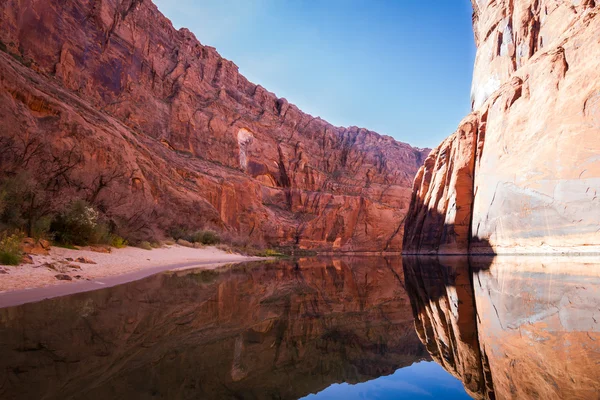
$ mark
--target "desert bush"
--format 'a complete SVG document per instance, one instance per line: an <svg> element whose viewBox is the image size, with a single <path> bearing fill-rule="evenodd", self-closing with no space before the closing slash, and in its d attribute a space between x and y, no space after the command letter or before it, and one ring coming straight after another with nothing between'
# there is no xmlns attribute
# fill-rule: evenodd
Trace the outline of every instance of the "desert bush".
<svg viewBox="0 0 600 400"><path fill-rule="evenodd" d="M194 246L194 244L184 239L178 239L176 243L181 246L193 248Z"/></svg>
<svg viewBox="0 0 600 400"><path fill-rule="evenodd" d="M192 243L199 243L205 245L215 245L221 243L222 239L220 235L216 232L212 230L202 229L194 231L189 231L184 228L180 227L173 227L168 230L167 234L175 240L175 241L182 240Z"/></svg>
<svg viewBox="0 0 600 400"><path fill-rule="evenodd" d="M0 264L7 265L19 265L21 261L23 255L21 249L21 242L23 235L19 233L14 234L10 235L5 232L0 238Z"/></svg>
<svg viewBox="0 0 600 400"><path fill-rule="evenodd" d="M186 239L189 235L187 231L184 228L180 227L170 227L167 232L170 237L171 237L176 241L180 239L182 239L186 240Z"/></svg>
<svg viewBox="0 0 600 400"><path fill-rule="evenodd" d="M36 239L41 239L52 240L54 239L52 233L50 232L50 228L54 217L51 215L45 215L34 221L32 229L31 236Z"/></svg>
<svg viewBox="0 0 600 400"><path fill-rule="evenodd" d="M50 230L57 242L66 244L83 245L105 243L109 243L111 236L107 225L99 220L100 215L97 210L84 200L75 200L69 204L66 208L55 217L50 226Z"/></svg>
<svg viewBox="0 0 600 400"><path fill-rule="evenodd" d="M142 241L135 246L138 247L142 249L148 250L152 250L153 248L149 241Z"/></svg>
<svg viewBox="0 0 600 400"><path fill-rule="evenodd" d="M113 247L118 248L123 248L127 246L128 244L127 240L117 235L112 234L111 237L110 245Z"/></svg>
<svg viewBox="0 0 600 400"><path fill-rule="evenodd" d="M220 243L221 239L219 235L215 232L211 230L199 230L188 236L187 240L193 243L200 243L206 245L214 245Z"/></svg>

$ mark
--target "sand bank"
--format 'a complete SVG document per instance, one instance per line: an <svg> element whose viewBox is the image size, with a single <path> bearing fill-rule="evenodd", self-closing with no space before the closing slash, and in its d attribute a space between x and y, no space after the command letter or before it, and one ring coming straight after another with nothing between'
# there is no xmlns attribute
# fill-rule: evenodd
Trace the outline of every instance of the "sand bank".
<svg viewBox="0 0 600 400"><path fill-rule="evenodd" d="M173 245L151 250L147 250L131 247L113 250L109 253L103 253L87 250L75 250L53 247L48 255L33 255L33 264L26 264L18 266L0 266L0 307L4 307L47 298L112 286L142 278L162 271L184 268L214 268L225 264L258 260L262 258L227 253L213 247L197 249Z"/></svg>

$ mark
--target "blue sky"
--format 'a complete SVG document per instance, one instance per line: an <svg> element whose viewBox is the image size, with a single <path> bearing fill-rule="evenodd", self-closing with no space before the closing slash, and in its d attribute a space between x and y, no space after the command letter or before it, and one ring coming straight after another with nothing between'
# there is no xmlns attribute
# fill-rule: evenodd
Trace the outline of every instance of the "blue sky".
<svg viewBox="0 0 600 400"><path fill-rule="evenodd" d="M349 400L369 400L423 399L432 400L436 399L457 400L470 400L471 398L466 392L461 381L451 375L435 362L419 362L408 367L397 370L394 374L354 385L345 383L332 385L319 393L306 396L303 400L336 400L340 399Z"/></svg>
<svg viewBox="0 0 600 400"><path fill-rule="evenodd" d="M171 19L176 28L188 27L202 43L215 47L223 57L232 60L249 80L286 99L308 113L322 118L337 126L361 126L420 147L434 147L456 129L458 123L470 110L470 88L475 48L471 25L471 6L469 0L388 0L154 0L162 12Z"/></svg>

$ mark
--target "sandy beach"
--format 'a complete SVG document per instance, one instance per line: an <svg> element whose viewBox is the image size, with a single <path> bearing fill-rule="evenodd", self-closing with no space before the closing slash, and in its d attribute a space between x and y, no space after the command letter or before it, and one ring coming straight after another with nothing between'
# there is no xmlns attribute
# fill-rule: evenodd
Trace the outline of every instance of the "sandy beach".
<svg viewBox="0 0 600 400"><path fill-rule="evenodd" d="M117 249L113 248L110 254L83 249L76 250L52 247L49 255L32 255L33 263L16 266L0 266L0 295L28 289L67 285L76 285L90 289L94 287L82 283L91 282L98 286L114 285L141 278L166 270L197 267L213 268L230 263L259 260L262 258L227 253L214 247L198 248L190 248L177 245L173 245L150 250L131 247Z"/></svg>

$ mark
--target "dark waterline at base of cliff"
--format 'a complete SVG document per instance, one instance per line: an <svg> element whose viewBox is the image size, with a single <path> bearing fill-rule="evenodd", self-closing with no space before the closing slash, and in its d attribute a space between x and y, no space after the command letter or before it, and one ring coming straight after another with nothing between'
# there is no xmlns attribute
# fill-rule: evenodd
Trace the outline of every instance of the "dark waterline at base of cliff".
<svg viewBox="0 0 600 400"><path fill-rule="evenodd" d="M600 316L600 279L598 258L496 257L348 257L344 258L313 258L248 263L214 269L166 272L125 284L0 310L0 397L8 399L181 398L278 398L289 399L378 398L545 398L589 398L599 390L600 330L596 322Z"/></svg>

